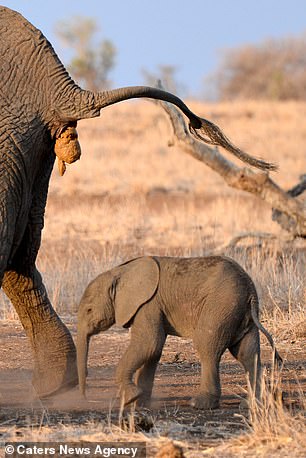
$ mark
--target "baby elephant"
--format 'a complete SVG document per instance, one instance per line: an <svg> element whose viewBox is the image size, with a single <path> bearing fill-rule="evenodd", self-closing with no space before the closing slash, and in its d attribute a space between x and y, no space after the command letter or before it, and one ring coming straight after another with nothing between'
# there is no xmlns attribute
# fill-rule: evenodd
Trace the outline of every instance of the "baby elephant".
<svg viewBox="0 0 306 458"><path fill-rule="evenodd" d="M115 323L120 326L131 327L130 343L118 366L116 376L123 402L126 405L137 400L137 405L148 405L150 400L155 372L167 335L175 335L192 339L201 361L201 381L198 395L190 402L195 408L210 409L218 407L221 393L219 373L219 365L222 354L228 349L231 353L243 366L257 397L260 392L260 376L261 372L259 330L264 333L275 352L276 359L282 361L275 349L273 339L258 320L258 298L254 284L248 274L232 259L221 256L193 258L143 257L132 260L114 268L100 275L88 285L81 300L78 313L77 352L79 382L81 393L85 395L89 338L93 335L108 329ZM135 383L132 378L136 372Z"/></svg>

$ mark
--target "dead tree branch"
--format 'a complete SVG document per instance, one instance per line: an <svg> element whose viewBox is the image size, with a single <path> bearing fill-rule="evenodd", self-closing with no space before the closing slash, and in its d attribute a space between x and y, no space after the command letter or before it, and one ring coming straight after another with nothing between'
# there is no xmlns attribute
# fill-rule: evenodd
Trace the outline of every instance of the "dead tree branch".
<svg viewBox="0 0 306 458"><path fill-rule="evenodd" d="M202 143L193 138L190 134L183 117L180 113L174 106L164 102L159 102L169 116L173 129L174 135L171 144L175 145L191 156L205 164L217 173L222 176L226 183L231 187L251 193L262 199L270 205L273 210L273 219L277 221L280 225L294 237L306 237L306 208L302 201L296 198L297 194L301 194L305 189L305 183L301 182L291 190L287 192L280 188L269 176L267 172L255 172L249 168L245 167L239 167L227 159L216 149Z"/></svg>

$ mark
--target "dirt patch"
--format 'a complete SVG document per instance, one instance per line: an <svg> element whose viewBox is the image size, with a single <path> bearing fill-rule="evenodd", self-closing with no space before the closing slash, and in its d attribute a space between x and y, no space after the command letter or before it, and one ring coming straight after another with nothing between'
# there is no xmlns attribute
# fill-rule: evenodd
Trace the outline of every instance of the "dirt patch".
<svg viewBox="0 0 306 458"><path fill-rule="evenodd" d="M46 425L51 428L78 425L85 425L89 422L111 423L118 424L118 411L119 405L114 377L116 366L128 343L129 332L115 327L105 333L92 338L89 356L89 370L87 388L87 402L80 398L77 388L47 400L41 401L36 397L31 384L32 355L22 327L18 322L1 322L0 357L0 378L1 382L0 413L0 437L7 438L10 431L22 437L26 437L30 427L32 431ZM153 395L154 399L150 414L154 425L162 430L164 435L208 445L218 443L227 438L246 430L246 411L240 410L241 397L246 397L246 384L244 372L239 364L227 352L222 359L221 366L222 399L220 409L213 411L196 411L189 406L189 400L197 391L200 373L199 361L190 341L172 337L168 337L156 376ZM296 340L278 346L285 360L285 366L283 373L282 386L286 408L296 411L301 410L301 391L306 391L306 356L302 341ZM263 345L263 360L268 366L271 355L268 346ZM75 327L72 323L70 329L75 337Z"/></svg>

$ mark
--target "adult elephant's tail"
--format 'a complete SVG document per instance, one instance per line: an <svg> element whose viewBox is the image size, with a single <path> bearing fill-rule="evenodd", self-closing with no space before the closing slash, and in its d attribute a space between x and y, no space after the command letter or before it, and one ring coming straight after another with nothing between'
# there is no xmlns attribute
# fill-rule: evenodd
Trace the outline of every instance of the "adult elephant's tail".
<svg viewBox="0 0 306 458"><path fill-rule="evenodd" d="M198 118L198 122L194 123L190 122L189 127L190 131L196 138L205 142L209 144L222 147L234 155L242 161L249 164L254 167L264 170L271 171L277 170L277 166L275 164L264 161L264 160L253 157L234 145L225 135L219 127L210 121L203 118Z"/></svg>
<svg viewBox="0 0 306 458"><path fill-rule="evenodd" d="M130 87L125 87L103 92L97 94L99 108L103 108L121 101L133 98L148 98L155 99L171 103L178 107L190 120L189 128L192 135L199 140L212 145L221 146L244 162L249 164L257 168L265 170L276 170L277 166L260 159L251 156L237 147L225 136L220 128L209 120L200 117L194 114L180 98L173 94L163 90L156 88L144 86L134 86Z"/></svg>

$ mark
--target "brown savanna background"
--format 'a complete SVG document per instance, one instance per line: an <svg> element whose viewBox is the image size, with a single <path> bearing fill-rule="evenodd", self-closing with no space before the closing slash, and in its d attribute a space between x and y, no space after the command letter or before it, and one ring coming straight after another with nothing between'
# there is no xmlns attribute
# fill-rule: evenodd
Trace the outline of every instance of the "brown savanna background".
<svg viewBox="0 0 306 458"><path fill-rule="evenodd" d="M40 262L41 269L47 273L50 267L46 263L51 254L60 258L52 264L58 275L62 264L64 278L58 278L62 298L56 306L71 310L78 301L80 294L87 280L102 270L131 257L146 254L160 254L186 256L203 255L241 233L261 231L284 237L279 226L271 220L271 209L262 201L246 193L230 189L216 173L179 150L168 146L172 133L169 121L161 108L150 102L130 102L103 111L101 118L81 122L78 126L83 155L80 161L69 167L65 177L60 177L55 167L51 182ZM190 103L191 109L219 124L234 142L253 155L260 156L279 165L279 173L273 173L274 180L285 189L292 187L306 168L305 150L306 126L302 121L306 114L306 104L301 102L266 103L250 102L215 104ZM263 286L269 280L262 269L258 270L256 264L248 267ZM68 288L77 270L80 270L75 288ZM70 289L76 295L67 303L65 296ZM294 284L286 285L281 281L285 290L290 287L291 294ZM275 267L270 257L271 268ZM302 294L302 286L297 290Z"/></svg>
<svg viewBox="0 0 306 458"><path fill-rule="evenodd" d="M4 411L2 422L8 421L18 414L25 420L0 427L2 438L14 438L18 430L23 438L39 440L50 438L54 440L75 439L105 440L134 438L147 441L153 448L170 439L179 441L187 456L246 456L256 449L260 456L301 456L306 447L303 417L305 381L305 246L302 241L295 241L290 250L284 250L280 241L285 235L271 217L271 209L263 202L250 195L228 188L220 177L208 168L174 147L167 147L171 136L171 126L162 108L149 101L124 103L104 110L100 118L79 123L78 131L82 148L81 160L67 168L66 174L61 178L55 166L51 182L41 248L38 263L52 302L60 315L75 334L77 304L85 287L98 273L130 258L145 254L184 256L205 255L240 233L260 231L276 234L279 241L264 243L257 247L255 240L248 240L234 250L224 251L243 265L255 281L261 299L262 321L271 332L286 362L283 385L285 406L273 406L273 419L269 408L254 418L251 430L235 402L223 403L220 411L203 415L188 408L186 400L198 384L199 364L189 342L174 338L168 339L156 381L155 397L165 401L158 404L163 413L154 412L155 429L149 433L132 433L131 424L125 432L114 426L110 428L107 401L99 413L78 414L76 421L70 406L64 416L54 417L64 419L61 427L52 417L52 405L40 405L41 411L33 429L33 419L16 394L16 408L7 406L10 388L4 389L6 399L0 399ZM292 187L306 170L306 102L239 102L208 104L190 101L189 105L194 112L218 124L237 145L249 153L279 165L279 173L273 173L274 180L285 189ZM23 332L12 307L3 296L0 311L5 338L0 341L1 373L12 390L19 371L25 371L20 387L29 382L32 360L26 345ZM115 329L96 337L89 357L89 397L106 397L99 383L102 378L110 391L114 385L113 377L115 364L128 341L128 333ZM244 375L227 354L222 367L225 395L241 394L238 384L246 388ZM263 338L264 361L270 362L270 352ZM178 373L182 380L176 388L170 386ZM94 383L98 389L90 391Z"/></svg>

